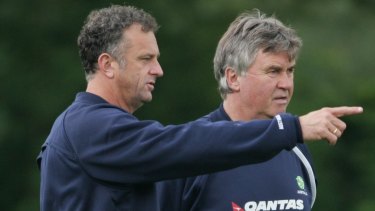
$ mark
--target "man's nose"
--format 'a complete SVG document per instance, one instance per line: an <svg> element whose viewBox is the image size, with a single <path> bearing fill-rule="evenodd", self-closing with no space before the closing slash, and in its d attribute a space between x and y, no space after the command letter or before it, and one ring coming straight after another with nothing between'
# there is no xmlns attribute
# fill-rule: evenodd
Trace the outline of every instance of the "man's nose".
<svg viewBox="0 0 375 211"><path fill-rule="evenodd" d="M162 68L159 62L157 60L156 62L153 66L150 72L152 74L157 76L158 77L162 77L164 73L163 72Z"/></svg>
<svg viewBox="0 0 375 211"><path fill-rule="evenodd" d="M283 72L279 77L278 85L280 88L284 88L285 89L289 88L293 86L293 74L291 74L287 72Z"/></svg>

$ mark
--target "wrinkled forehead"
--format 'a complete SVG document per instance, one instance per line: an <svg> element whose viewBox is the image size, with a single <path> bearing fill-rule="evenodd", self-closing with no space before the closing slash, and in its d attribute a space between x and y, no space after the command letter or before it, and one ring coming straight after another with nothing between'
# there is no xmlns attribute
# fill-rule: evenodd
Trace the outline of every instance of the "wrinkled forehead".
<svg viewBox="0 0 375 211"><path fill-rule="evenodd" d="M155 35L153 31L145 31L143 30L141 25L139 24L134 24L128 28L124 31L123 37L124 37L126 51L136 52L146 54L150 54L159 56L159 50L157 42Z"/></svg>
<svg viewBox="0 0 375 211"><path fill-rule="evenodd" d="M281 55L287 57L289 61L295 63L296 59L296 54L295 49L290 48L272 47L261 47L258 51L257 49L256 55L261 54L277 55Z"/></svg>
<svg viewBox="0 0 375 211"><path fill-rule="evenodd" d="M296 59L291 58L287 51L275 52L267 52L260 50L256 53L255 59L250 66L250 67L254 66L254 65L265 68L269 66L273 66L275 67L277 66L283 68L289 68L294 67L296 63Z"/></svg>

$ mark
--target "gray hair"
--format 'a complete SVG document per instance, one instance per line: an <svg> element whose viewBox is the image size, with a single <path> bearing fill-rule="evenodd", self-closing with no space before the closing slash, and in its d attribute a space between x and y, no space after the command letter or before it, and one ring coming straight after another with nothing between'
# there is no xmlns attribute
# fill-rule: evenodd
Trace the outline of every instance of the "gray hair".
<svg viewBox="0 0 375 211"><path fill-rule="evenodd" d="M97 60L101 53L107 53L114 57L122 66L126 64L125 63L122 58L123 52L122 47L126 44L126 40L123 36L124 31L132 25L136 23L142 25L142 30L146 32L153 31L155 34L159 27L155 19L148 13L140 9L130 6L112 5L110 7L92 11L88 16L79 34L77 42L82 65L85 71L86 79L87 81L91 80L97 69Z"/></svg>
<svg viewBox="0 0 375 211"><path fill-rule="evenodd" d="M259 50L266 52L278 53L279 52L287 52L291 60L295 60L302 45L302 41L296 34L292 28L284 26L283 23L278 20L274 17L267 17L258 10L256 9L252 12L247 12L243 13L234 20L220 40L216 50L215 56L213 61L214 65L214 74L218 84L218 89L222 98L225 99L227 94L233 91L228 87L225 74L226 68L231 67L240 75L244 75L249 67L252 65Z"/></svg>

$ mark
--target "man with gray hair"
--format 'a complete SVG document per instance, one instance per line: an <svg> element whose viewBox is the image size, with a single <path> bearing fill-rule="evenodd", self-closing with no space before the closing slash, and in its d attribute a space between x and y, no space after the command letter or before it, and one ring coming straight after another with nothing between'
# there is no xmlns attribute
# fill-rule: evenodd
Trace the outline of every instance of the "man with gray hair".
<svg viewBox="0 0 375 211"><path fill-rule="evenodd" d="M260 120L276 118L280 120L280 114L285 113L293 94L293 81L297 56L302 44L301 40L292 28L287 27L274 17L267 17L258 10L252 12L243 13L234 20L219 42L214 59L214 73L223 102L217 109L199 120L212 122L225 121L255 122ZM158 183L160 195L170 200L164 204L163 210L198 211L209 210L227 211L232 210L240 211L271 210L311 210L315 200L316 186L311 157L306 145L299 142L293 149L284 149L270 159L256 164L243 166L220 172L183 179ZM330 124L330 136L340 137L343 131ZM266 141L271 144L277 144L278 133L276 133ZM319 111L328 114L336 108L324 108ZM339 119L336 124L345 126ZM232 142L237 142L234 136ZM279 128L284 128L281 123Z"/></svg>

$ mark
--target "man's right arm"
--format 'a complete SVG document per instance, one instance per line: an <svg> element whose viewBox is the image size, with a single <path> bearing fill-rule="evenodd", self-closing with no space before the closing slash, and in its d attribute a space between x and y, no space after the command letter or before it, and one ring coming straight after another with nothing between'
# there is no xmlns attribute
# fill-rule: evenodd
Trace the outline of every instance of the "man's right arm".
<svg viewBox="0 0 375 211"><path fill-rule="evenodd" d="M154 121L139 121L131 115L121 112L117 109L110 109L106 108L88 112L74 112L67 116L84 121L73 124L66 124L66 131L74 149L82 166L91 176L102 181L116 182L122 184L150 182L209 173L248 164L260 162L270 158L284 149L291 149L299 142L303 143L302 136L306 141L328 138L320 133L328 129L315 129L327 127L328 122L336 121L333 125L337 125L338 114L348 114L348 112L340 112L336 110L324 109L310 113L299 118L287 114L282 114L271 120L257 120L249 122L230 122L226 121L218 122L196 121L181 125L174 125L164 126ZM116 112L108 115L109 110ZM301 124L301 130L298 122L298 118Z"/></svg>

